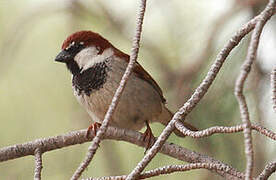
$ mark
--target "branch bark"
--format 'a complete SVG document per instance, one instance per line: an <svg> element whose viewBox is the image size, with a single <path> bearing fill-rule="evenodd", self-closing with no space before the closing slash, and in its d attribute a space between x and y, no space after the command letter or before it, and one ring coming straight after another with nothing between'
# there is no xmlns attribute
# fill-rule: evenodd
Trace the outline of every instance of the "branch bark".
<svg viewBox="0 0 276 180"><path fill-rule="evenodd" d="M188 136L194 138L202 138L210 136L217 133L233 133L240 132L244 130L244 126L242 125L233 126L229 127L221 126L216 126L208 128L203 130L197 131L192 131L188 129L180 122L176 122L175 127L186 136ZM272 139L272 140L276 140L276 133L260 125L254 124L251 125L252 130L255 130L261 134Z"/></svg>
<svg viewBox="0 0 276 180"><path fill-rule="evenodd" d="M36 148L34 152L35 158L35 167L34 176L34 180L41 180L41 172L43 167L42 166L42 153L40 149L41 148Z"/></svg>
<svg viewBox="0 0 276 180"><path fill-rule="evenodd" d="M272 103L274 112L276 113L276 66L275 66L272 71L271 76L271 81L272 95Z"/></svg>
<svg viewBox="0 0 276 180"><path fill-rule="evenodd" d="M273 173L276 171L276 162L272 162L267 165L266 166L262 172L257 178L257 180L267 180L272 174Z"/></svg>
<svg viewBox="0 0 276 180"><path fill-rule="evenodd" d="M243 65L242 64L242 69L238 78L236 82L235 89L235 94L237 98L240 108L241 117L243 124L244 128L243 128L245 144L246 164L245 179L248 180L252 179L253 174L254 160L253 146L252 142L251 125L248 108L246 101L246 99L243 93L244 85L247 78L251 69L252 64L256 60L256 56L259 43L260 36L262 32L264 26L273 14L274 9L276 2L275 0L270 0L264 11L262 12L260 17L253 32L249 46L247 56L245 61Z"/></svg>
<svg viewBox="0 0 276 180"><path fill-rule="evenodd" d="M177 172L183 172L198 169L206 169L211 170L222 171L231 173L228 168L222 165L223 164L205 163L190 163L192 164L182 165L174 165L166 166L154 169L141 174L139 177L139 179L144 179L165 174L169 174ZM112 176L96 178L88 178L84 180L125 180L127 177L127 175L122 175L120 176ZM235 176L235 174L231 174L234 176ZM240 178L235 178L238 179Z"/></svg>
<svg viewBox="0 0 276 180"><path fill-rule="evenodd" d="M0 162L35 154L35 149L40 149L42 153L66 147L73 145L80 144L91 141L93 138L92 133L88 140L86 137L86 129L81 130L70 132L65 134L47 138L37 139L37 140L21 144L11 146L0 149ZM160 153L164 154L179 160L192 163L208 163L221 164L229 169L230 169L230 173L221 171L216 172L223 177L228 177L233 178L232 174L241 179L245 175L234 168L224 163L206 155L198 153L172 143L165 143L161 149L160 148ZM109 126L103 138L112 140L125 141L136 145L142 147L146 147L147 143L143 139L143 134L132 130L122 129Z"/></svg>

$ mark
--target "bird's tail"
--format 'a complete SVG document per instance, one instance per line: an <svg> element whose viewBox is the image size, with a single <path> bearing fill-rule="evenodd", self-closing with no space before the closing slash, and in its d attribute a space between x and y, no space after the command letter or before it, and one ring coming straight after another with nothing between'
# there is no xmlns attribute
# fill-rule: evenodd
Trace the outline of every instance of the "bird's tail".
<svg viewBox="0 0 276 180"><path fill-rule="evenodd" d="M173 114L167 107L163 106L163 109L161 115L159 117L159 122L160 122L165 126L167 125L172 118L173 116ZM194 126L186 122L182 122L184 126L188 129L192 131L198 131L198 129L194 127ZM175 129L174 132L177 136L181 137L185 137L186 136L182 134L179 130Z"/></svg>

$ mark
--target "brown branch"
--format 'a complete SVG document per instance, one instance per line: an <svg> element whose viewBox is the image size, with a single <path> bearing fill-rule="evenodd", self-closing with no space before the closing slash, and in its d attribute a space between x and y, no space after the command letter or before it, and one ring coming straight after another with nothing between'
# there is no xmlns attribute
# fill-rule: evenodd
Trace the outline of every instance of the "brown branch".
<svg viewBox="0 0 276 180"><path fill-rule="evenodd" d="M198 131L192 131L186 128L181 122L177 121L175 124L176 128L186 136L188 136L194 138L202 138L210 136L217 133L235 133L243 131L244 129L243 125L231 126L232 127L218 126L210 127L210 128ZM251 128L254 130L255 130L261 134L272 139L272 140L276 140L276 133L272 132L274 131L269 130L264 127L260 125L255 124L251 124Z"/></svg>
<svg viewBox="0 0 276 180"><path fill-rule="evenodd" d="M271 81L272 95L272 100L274 112L276 113L276 66L275 66L272 71L271 76Z"/></svg>
<svg viewBox="0 0 276 180"><path fill-rule="evenodd" d="M0 162L35 154L35 150L39 148L42 153L66 147L73 145L80 144L91 141L93 133L91 133L89 139L86 138L86 128L85 130L81 130L70 132L69 133L53 137L46 138L40 139L22 144L15 145L7 147L0 149ZM208 163L221 164L231 170L230 172L218 171L217 173L225 178L232 177L232 173L236 175L234 177L242 178L244 175L232 167L213 158L190 150L172 143L166 143L161 147L160 153L161 153L179 160L192 163ZM148 144L143 140L143 134L132 130L109 127L108 128L103 138L108 139L121 141L125 141L136 145L142 147L147 147Z"/></svg>
<svg viewBox="0 0 276 180"><path fill-rule="evenodd" d="M272 162L267 165L266 166L262 172L257 178L257 180L267 180L269 177L270 176L276 171L276 162Z"/></svg>
<svg viewBox="0 0 276 180"><path fill-rule="evenodd" d="M243 131L244 133L245 146L246 162L247 162L246 169L246 174L245 179L252 179L253 174L254 160L253 146L252 142L251 125L248 109L245 97L243 93L244 85L249 73L251 69L252 63L255 61L258 47L259 43L260 36L264 26L267 21L273 14L273 10L275 5L275 1L271 0L270 1L270 2L262 13L261 16L258 21L251 37L251 41L250 42L246 59L243 65L242 64L242 69L238 78L236 82L235 89L235 94L237 98L240 108L241 117L244 127Z"/></svg>
<svg viewBox="0 0 276 180"><path fill-rule="evenodd" d="M129 175L126 180L136 179L140 174L161 148L164 143L175 127L174 123L178 120L184 120L187 115L192 111L197 104L203 97L206 93L213 82L224 62L226 58L232 50L233 48L237 46L243 37L250 32L254 28L257 21L259 20L260 16L257 16L245 25L239 30L236 33L228 42L217 56L216 60L209 71L207 75L191 97L175 114L173 118L163 131L154 144L149 150L144 157L138 164L135 168Z"/></svg>
<svg viewBox="0 0 276 180"><path fill-rule="evenodd" d="M35 158L35 167L34 176L34 180L41 180L41 172L43 167L42 164L42 153L40 149L41 148L36 148L34 152Z"/></svg>
<svg viewBox="0 0 276 180"><path fill-rule="evenodd" d="M92 143L88 149L88 152L85 159L80 165L73 175L71 179L74 180L78 179L81 175L82 173L87 167L91 161L99 146L99 144L105 133L107 129L110 120L118 104L119 100L127 82L137 59L140 45L139 46L142 29L142 27L146 6L146 0L141 0L141 3L138 11L137 20L137 24L131 52L130 56L130 60L124 74L122 78L119 86L117 89L110 105L100 128L96 135L93 139Z"/></svg>
<svg viewBox="0 0 276 180"><path fill-rule="evenodd" d="M144 179L165 174L169 174L177 172L181 172L193 170L198 169L204 169L220 171L228 172L230 175L231 173L228 168L221 164L207 163L191 163L193 164L179 165L171 165L158 168L151 170L141 174L139 177L139 179ZM82 179L85 180L125 180L127 177L127 175L122 175L120 176L112 176L96 178L92 178ZM239 179L241 177L236 177L236 179ZM231 174L234 176L235 178L235 174Z"/></svg>

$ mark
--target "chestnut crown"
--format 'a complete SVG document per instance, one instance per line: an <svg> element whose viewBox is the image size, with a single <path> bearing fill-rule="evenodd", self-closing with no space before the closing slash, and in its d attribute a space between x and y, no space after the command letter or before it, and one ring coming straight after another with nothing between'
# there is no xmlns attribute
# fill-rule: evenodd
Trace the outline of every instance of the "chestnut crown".
<svg viewBox="0 0 276 180"><path fill-rule="evenodd" d="M69 47L73 45L71 44L80 44L84 46L84 47L88 47L93 45L97 47L100 51L104 51L107 48L112 47L111 43L110 43L100 35L97 33L90 31L80 31L72 34L63 42L62 46L62 50L64 50Z"/></svg>

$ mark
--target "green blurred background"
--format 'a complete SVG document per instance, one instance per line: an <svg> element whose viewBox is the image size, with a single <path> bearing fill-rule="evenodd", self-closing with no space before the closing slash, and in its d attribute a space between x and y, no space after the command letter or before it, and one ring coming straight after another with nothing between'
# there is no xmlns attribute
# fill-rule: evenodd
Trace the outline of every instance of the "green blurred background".
<svg viewBox="0 0 276 180"><path fill-rule="evenodd" d="M129 53L131 48L131 40L134 33L136 13L139 1L119 0L58 0L0 0L0 147L31 141L40 138L54 136L75 130L87 128L92 122L86 113L77 102L72 93L71 84L71 76L64 66L53 61L59 51L63 40L71 33L80 30L92 30L101 34L109 40L117 47L125 52ZM190 1L172 0L170 1L148 1L139 56L139 61L152 75L160 85L164 92L171 110L176 111L187 99L202 80L219 51L235 31L243 24L262 10L266 2L261 0L208 0ZM245 57L249 39L247 36L229 57L210 90L194 111L188 117L188 121L201 129L217 125L229 126L241 123L238 105L233 93L235 80ZM269 74L275 61L276 36L275 17L266 25L262 38L257 61L247 83L245 92L249 105L252 121L259 123L275 131L275 114L273 114L270 97ZM104 141L83 177L96 177L127 174L131 171L143 156L144 149L128 143L113 141ZM245 162L243 142L243 133L216 135L208 138L198 139L187 138L181 139L172 134L168 141L178 144L195 151L212 156L231 165L241 171L245 169ZM90 142L45 153L43 157L43 165L42 178L52 180L69 179L84 157ZM29 156L22 158L0 163L0 179L33 179L34 158ZM256 165L254 171L256 175L263 169L265 164L275 159L275 144L270 140L253 132ZM157 177L151 179L223 179L207 170L195 170L193 171ZM148 165L147 170L170 164L184 164L180 161L160 154ZM155 135L159 135L163 128L160 124L151 125Z"/></svg>

